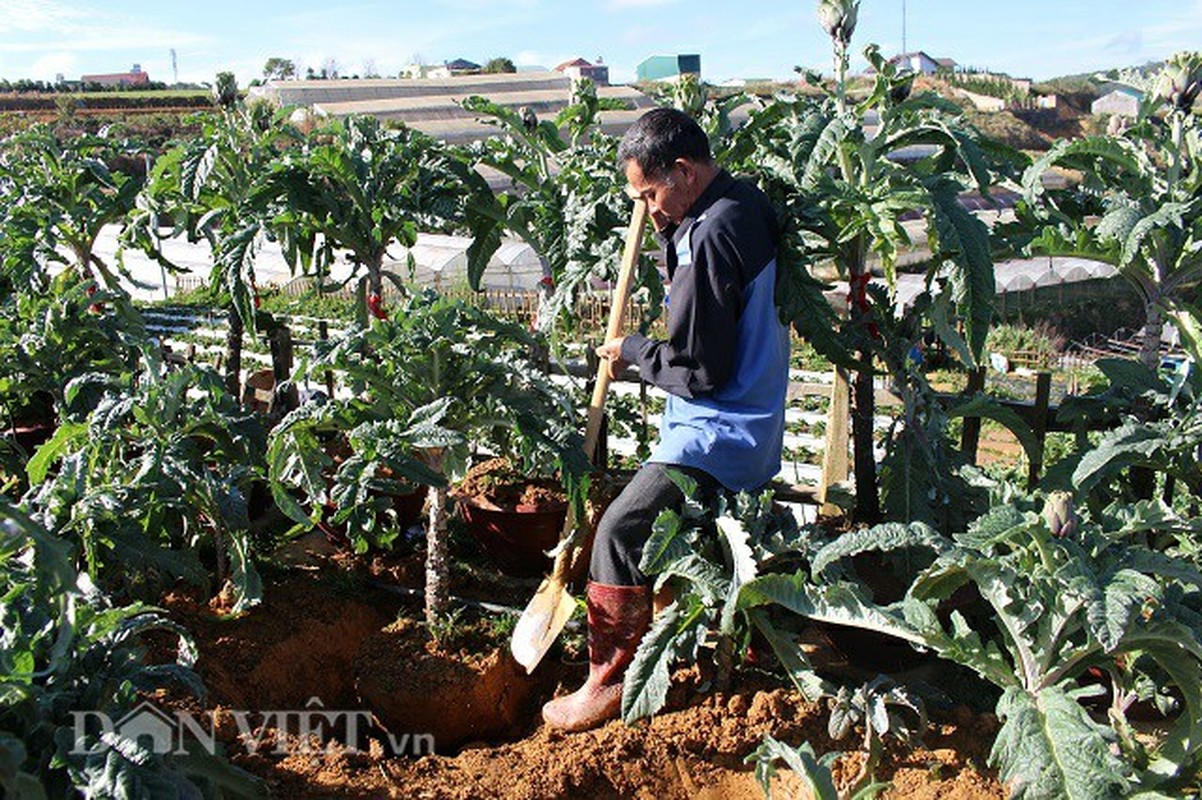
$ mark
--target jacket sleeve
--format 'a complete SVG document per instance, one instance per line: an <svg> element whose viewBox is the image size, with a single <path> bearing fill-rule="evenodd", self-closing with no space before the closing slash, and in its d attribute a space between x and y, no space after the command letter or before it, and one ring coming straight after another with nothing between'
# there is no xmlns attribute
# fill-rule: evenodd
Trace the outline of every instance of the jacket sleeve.
<svg viewBox="0 0 1202 800"><path fill-rule="evenodd" d="M732 376L737 342L736 330L743 305L743 293L737 254L730 239L713 231L694 231L693 264L677 266L670 289L666 340L652 340L636 333L625 338L622 349L622 359L638 366L643 379L671 394L687 398L703 397L721 387Z"/></svg>

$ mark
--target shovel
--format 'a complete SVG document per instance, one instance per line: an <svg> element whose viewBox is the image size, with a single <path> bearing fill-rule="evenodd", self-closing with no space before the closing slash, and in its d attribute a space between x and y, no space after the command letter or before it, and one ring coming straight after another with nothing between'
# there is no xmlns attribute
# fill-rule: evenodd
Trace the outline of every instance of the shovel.
<svg viewBox="0 0 1202 800"><path fill-rule="evenodd" d="M533 671L565 625L575 609L575 601L567 590L569 570L587 540L568 544L576 523L575 504L570 504L560 540L561 544L550 575L542 582L517 623L511 641L511 654L529 673ZM618 279L615 287L605 341L618 337L621 333L635 267L638 261L648 210L646 201L636 198L627 234ZM587 417L584 450L591 457L595 451L602 425L604 404L611 379L607 360L599 363Z"/></svg>

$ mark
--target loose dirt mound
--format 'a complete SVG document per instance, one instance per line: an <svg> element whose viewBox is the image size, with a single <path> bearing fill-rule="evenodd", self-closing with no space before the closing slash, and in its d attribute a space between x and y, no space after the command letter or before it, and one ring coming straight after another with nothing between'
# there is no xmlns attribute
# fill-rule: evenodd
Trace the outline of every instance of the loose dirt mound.
<svg viewBox="0 0 1202 800"><path fill-rule="evenodd" d="M455 495L473 500L482 506L508 510L519 509L552 511L566 507L567 498L557 480L531 478L514 467L506 458L494 458L473 466L455 489Z"/></svg>
<svg viewBox="0 0 1202 800"><path fill-rule="evenodd" d="M431 641L425 630L412 620L400 620L365 640L355 661L356 688L364 705L371 710L384 729L392 733L429 734L440 752L452 752L466 741L505 739L519 735L531 715L531 698L539 681L526 675L506 650L496 650L490 642L464 652L447 652Z"/></svg>
<svg viewBox="0 0 1202 800"><path fill-rule="evenodd" d="M225 619L186 593L169 594L162 602L173 618L185 625L198 640L200 655L197 666L214 701L231 708L258 710L304 708L309 699L317 696L326 707L357 705L352 679L352 662L363 640L389 623L394 616L381 608L338 593L342 591L355 592L352 586L337 587L317 576L301 573L268 588L262 605L242 618Z"/></svg>
<svg viewBox="0 0 1202 800"><path fill-rule="evenodd" d="M665 713L629 728L617 721L594 731L569 735L548 729L538 718L539 705L554 692L572 689L583 679L584 666L547 659L532 679L504 674L502 654L469 636L441 653L455 664L439 666L422 627L410 619L381 630L395 618L396 605L389 595L371 594L352 581L305 572L279 577L266 593L265 604L240 620L219 620L211 609L184 595L170 595L163 604L194 633L200 653L198 667L212 693L202 707L192 699L174 701L193 713L215 710L220 741L234 763L268 780L274 796L294 798L560 798L758 798L762 795L745 760L767 733L793 745L808 740L818 753L856 747L851 741L831 742L826 734L829 711L753 673L740 674L731 693L702 692L696 670L676 675ZM927 733L924 750L890 749L875 776L893 784L883 798L999 798L1003 788L983 766L997 727L995 718L962 710ZM427 755L416 746L400 756L387 731L377 730L357 740L358 750L268 727L253 730L258 749L248 748L229 710L304 709L309 698L318 695L326 708L363 708L351 686L356 669L369 671L380 693L359 687L393 734L427 734L437 725L457 725L454 736L467 742L457 756ZM405 693L444 713L432 723L420 722L411 708L388 708ZM457 669L477 675L500 669L503 680L480 680L482 696L455 678ZM859 770L859 754L837 761L836 778L846 784ZM796 789L796 779L786 774L782 789ZM524 737L508 744L495 743L511 736ZM504 720L490 728L489 716Z"/></svg>
<svg viewBox="0 0 1202 800"><path fill-rule="evenodd" d="M471 799L495 796L523 800L566 797L679 799L714 798L745 800L764 797L745 759L768 733L788 742L809 741L819 753L840 748L825 736L827 713L823 707L801 702L793 692L778 690L714 695L631 728L615 722L594 731L566 735L541 726L520 742L493 747L482 744L468 747L456 757L429 756L418 759L388 758L379 750L369 753L333 752L319 758L289 757L273 764L262 758L241 765L270 778L280 796L319 796ZM994 777L977 769L985 759L995 723L986 717L984 723L966 713L963 726L939 725L926 737L927 747L908 752L889 752L875 777L892 783L883 798L999 798L1005 795ZM836 762L836 780L846 782L859 771L859 753ZM782 788L795 791L796 779L785 775Z"/></svg>

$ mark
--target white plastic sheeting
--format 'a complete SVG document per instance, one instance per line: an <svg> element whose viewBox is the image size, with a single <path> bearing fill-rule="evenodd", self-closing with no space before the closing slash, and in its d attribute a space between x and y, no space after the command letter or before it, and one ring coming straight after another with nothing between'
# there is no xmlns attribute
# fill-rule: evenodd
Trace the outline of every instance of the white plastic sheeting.
<svg viewBox="0 0 1202 800"><path fill-rule="evenodd" d="M995 264L995 292L1000 295L1023 293L1038 288L1109 278L1116 275L1115 268L1107 264L1080 258L1066 257L1019 259ZM925 276L913 274L897 275L896 290L897 312L902 314L925 288ZM829 298L836 302L845 303L847 288L846 282L839 282ZM875 278L873 282L884 286L883 278Z"/></svg>
<svg viewBox="0 0 1202 800"><path fill-rule="evenodd" d="M409 258L412 257L412 280L419 285L444 290L466 287L468 281L467 270L468 264L467 251L473 239L466 237L422 233L412 248L394 248L398 257L394 260L385 261L383 267L407 280L410 276ZM483 276L482 287L490 289L519 290L534 290L543 276L541 264L535 251L525 242L511 239L504 241L490 259Z"/></svg>

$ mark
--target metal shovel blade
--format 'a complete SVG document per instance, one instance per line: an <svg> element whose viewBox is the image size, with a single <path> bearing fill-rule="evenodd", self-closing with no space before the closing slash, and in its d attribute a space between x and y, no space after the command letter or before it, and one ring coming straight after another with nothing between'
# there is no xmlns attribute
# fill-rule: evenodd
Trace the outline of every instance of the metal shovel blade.
<svg viewBox="0 0 1202 800"><path fill-rule="evenodd" d="M549 577L543 581L535 595L528 604L516 625L511 640L511 652L516 661L525 668L528 674L532 672L555 640L575 610L575 601L562 582Z"/></svg>

